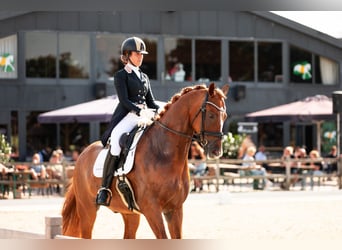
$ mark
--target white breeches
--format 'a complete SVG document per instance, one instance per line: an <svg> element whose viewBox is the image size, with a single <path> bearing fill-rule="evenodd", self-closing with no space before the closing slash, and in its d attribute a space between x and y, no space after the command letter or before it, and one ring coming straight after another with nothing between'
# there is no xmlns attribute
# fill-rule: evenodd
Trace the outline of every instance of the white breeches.
<svg viewBox="0 0 342 250"><path fill-rule="evenodd" d="M130 112L118 123L112 131L111 134L110 141L111 149L111 154L115 156L119 155L121 151L121 148L119 144L119 140L122 134L129 132L137 125L140 118L139 116L132 112Z"/></svg>

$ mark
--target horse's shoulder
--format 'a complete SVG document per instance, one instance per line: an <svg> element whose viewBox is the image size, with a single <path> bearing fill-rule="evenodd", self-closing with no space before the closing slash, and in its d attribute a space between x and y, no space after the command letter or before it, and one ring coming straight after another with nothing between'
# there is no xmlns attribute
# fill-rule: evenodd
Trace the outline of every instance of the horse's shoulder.
<svg viewBox="0 0 342 250"><path fill-rule="evenodd" d="M90 144L95 146L102 145L101 141L100 140L96 140L98 141L94 141L94 142Z"/></svg>

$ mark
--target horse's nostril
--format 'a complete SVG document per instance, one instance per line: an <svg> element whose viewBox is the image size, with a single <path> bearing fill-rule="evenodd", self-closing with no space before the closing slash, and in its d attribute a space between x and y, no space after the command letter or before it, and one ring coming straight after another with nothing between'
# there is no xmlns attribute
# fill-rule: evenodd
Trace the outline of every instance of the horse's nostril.
<svg viewBox="0 0 342 250"><path fill-rule="evenodd" d="M220 151L222 150L216 149L212 149L214 150L210 151L209 157L212 158L216 158L220 157L222 152Z"/></svg>

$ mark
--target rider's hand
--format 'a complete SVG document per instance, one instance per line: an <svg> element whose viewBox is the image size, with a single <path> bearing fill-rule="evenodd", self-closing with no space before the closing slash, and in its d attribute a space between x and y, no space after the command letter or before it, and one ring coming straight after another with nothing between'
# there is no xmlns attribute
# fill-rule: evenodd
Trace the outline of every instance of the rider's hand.
<svg viewBox="0 0 342 250"><path fill-rule="evenodd" d="M142 109L139 114L141 118L141 119L152 120L155 116L155 110L153 109Z"/></svg>
<svg viewBox="0 0 342 250"><path fill-rule="evenodd" d="M140 118L137 125L140 127L145 127L150 125L154 122L150 119L142 118Z"/></svg>

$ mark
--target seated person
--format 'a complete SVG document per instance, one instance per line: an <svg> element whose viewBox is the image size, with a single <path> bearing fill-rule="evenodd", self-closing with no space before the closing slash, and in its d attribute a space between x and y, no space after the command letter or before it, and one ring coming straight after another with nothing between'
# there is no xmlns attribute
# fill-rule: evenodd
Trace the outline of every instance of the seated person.
<svg viewBox="0 0 342 250"><path fill-rule="evenodd" d="M59 151L58 153L56 149L55 151L53 151L51 156L49 160L49 164L48 168L52 179L60 179L62 178L63 170L63 166L61 162L60 161L60 156Z"/></svg>
<svg viewBox="0 0 342 250"><path fill-rule="evenodd" d="M255 146L255 145L252 140L251 137L251 135L246 135L246 136L243 140L238 150L238 159L242 159L246 154L248 148L252 146L256 147Z"/></svg>
<svg viewBox="0 0 342 250"><path fill-rule="evenodd" d="M298 175L302 174L302 170L301 167L305 164L303 160L307 159L307 155L306 150L304 147L296 147L294 155L294 159L297 159L298 161L293 163L293 165L291 169L291 173L293 176L293 178L291 180L291 184L293 184L293 185L298 182L301 181L298 176ZM302 188L303 190L303 187Z"/></svg>
<svg viewBox="0 0 342 250"><path fill-rule="evenodd" d="M74 149L72 152L72 154L71 161L76 162L80 154L80 150L78 149Z"/></svg>
<svg viewBox="0 0 342 250"><path fill-rule="evenodd" d="M327 174L333 174L331 173L337 172L337 162L335 161L331 161L333 162L328 161L327 168L326 170ZM337 147L334 145L333 145L330 150L329 154L325 157L328 158L332 158L336 160L338 158L337 153Z"/></svg>
<svg viewBox="0 0 342 250"><path fill-rule="evenodd" d="M0 180L9 180L9 177L11 170L6 166L1 163L0 164ZM5 196L6 192L8 196L9 192L9 185L7 184L0 184L0 190L2 190L2 198L8 198Z"/></svg>
<svg viewBox="0 0 342 250"><path fill-rule="evenodd" d="M205 174L206 170L206 161L205 163L206 157L203 148L195 141L194 140L191 144L188 156L188 160L192 160L196 161L193 163L189 163L189 168L192 174L196 176L202 176ZM191 192L195 192L198 187L200 191L203 189L201 180L195 179L194 182L194 187L191 191Z"/></svg>
<svg viewBox="0 0 342 250"><path fill-rule="evenodd" d="M0 175L3 176L1 175L6 175L7 171L8 171L6 166L0 163Z"/></svg>
<svg viewBox="0 0 342 250"><path fill-rule="evenodd" d="M319 152L316 150L311 150L309 154L310 161L311 160L313 160L309 163L308 164L309 170L306 170L303 174L307 173L307 176L311 177L311 189L313 188L314 182L313 177L318 176L318 177L323 175L323 166L322 162L323 160L320 156ZM306 184L306 178L303 178L302 183L302 187L304 188Z"/></svg>
<svg viewBox="0 0 342 250"><path fill-rule="evenodd" d="M258 176L260 175L265 176L265 178L263 178L262 184L263 185L259 186L259 180L257 179L253 179L253 189L258 190L263 190L266 186L267 183L266 176L266 169L258 165L256 165L254 157L256 150L255 146L251 146L247 148L245 156L243 158L242 168L244 168L247 170L242 170L240 171L240 175L244 175L248 176L249 175L254 176Z"/></svg>
<svg viewBox="0 0 342 250"><path fill-rule="evenodd" d="M46 169L44 165L42 164L41 163L41 159L39 154L37 153L35 153L32 157L32 163L34 163L30 166L31 174L31 178L34 180L38 180L47 178L46 177Z"/></svg>
<svg viewBox="0 0 342 250"><path fill-rule="evenodd" d="M255 155L255 157L254 155L256 161L261 161L263 167L268 171L268 166L267 162L265 162L266 160L267 161L266 149L264 145L259 145L258 150ZM262 161L264 161L263 163Z"/></svg>
<svg viewBox="0 0 342 250"><path fill-rule="evenodd" d="M294 152L294 148L291 146L286 146L283 150L283 155L282 153L281 160L284 167L285 165L285 175L287 167L290 167L290 174L293 175L298 176L298 168L297 164L293 161L295 158ZM292 180L291 178L289 183L287 183L287 180L283 180L285 181L281 183L281 188L284 189L289 189L291 185L295 183L297 181L295 176Z"/></svg>
<svg viewBox="0 0 342 250"><path fill-rule="evenodd" d="M57 151L59 150L54 150L51 155L50 159L49 160L49 164L47 168L47 172L48 172L50 178L53 179L61 180L63 176L63 164L61 163L60 156L61 156L60 152ZM56 192L56 193L60 193L60 185L58 184L56 185L53 186L53 187Z"/></svg>

